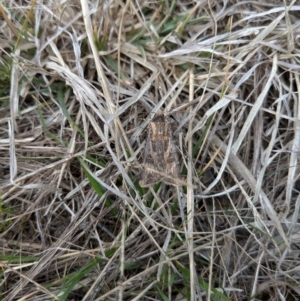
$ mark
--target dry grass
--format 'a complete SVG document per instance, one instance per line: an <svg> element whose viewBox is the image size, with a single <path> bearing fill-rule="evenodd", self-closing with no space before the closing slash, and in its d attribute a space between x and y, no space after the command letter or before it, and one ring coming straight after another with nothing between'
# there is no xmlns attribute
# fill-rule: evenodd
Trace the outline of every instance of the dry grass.
<svg viewBox="0 0 300 301"><path fill-rule="evenodd" d="M299 194L300 102L299 60L300 48L300 7L296 1L201 1L99 1L80 1L1 1L0 80L1 84L0 155L0 199L1 300L92 300L300 300L299 214L300 200ZM187 184L177 187L162 183L143 189L138 184L146 136L145 130L150 119L160 109L169 112L180 159L182 179Z"/></svg>

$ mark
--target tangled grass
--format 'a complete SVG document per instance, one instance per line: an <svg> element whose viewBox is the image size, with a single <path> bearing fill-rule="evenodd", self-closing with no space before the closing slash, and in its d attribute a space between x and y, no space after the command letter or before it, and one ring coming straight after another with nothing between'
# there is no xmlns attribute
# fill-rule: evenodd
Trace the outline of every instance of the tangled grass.
<svg viewBox="0 0 300 301"><path fill-rule="evenodd" d="M140 1L1 1L0 75L1 90L0 125L0 199L1 300L284 300L300 300L299 214L300 82L298 73L300 48L300 7L296 1ZM150 118L161 109L170 116L179 158L183 185L173 186L163 182L147 188L140 187L138 183L145 145L146 128Z"/></svg>

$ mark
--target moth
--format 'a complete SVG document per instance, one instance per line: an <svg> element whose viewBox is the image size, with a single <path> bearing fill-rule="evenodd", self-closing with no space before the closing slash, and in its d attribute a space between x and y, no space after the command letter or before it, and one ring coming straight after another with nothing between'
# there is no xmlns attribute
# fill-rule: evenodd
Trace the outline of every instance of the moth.
<svg viewBox="0 0 300 301"><path fill-rule="evenodd" d="M169 117L160 110L153 118L153 119L149 121L146 145L143 160L143 169L141 173L139 183L141 187L146 187L151 186L161 181L173 185L177 185L180 181L179 162L176 148L173 139L173 134Z"/></svg>

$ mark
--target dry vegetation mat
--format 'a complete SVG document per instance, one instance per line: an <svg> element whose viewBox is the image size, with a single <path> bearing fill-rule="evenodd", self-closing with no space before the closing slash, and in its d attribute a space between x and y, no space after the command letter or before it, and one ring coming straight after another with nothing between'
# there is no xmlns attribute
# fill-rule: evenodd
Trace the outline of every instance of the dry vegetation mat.
<svg viewBox="0 0 300 301"><path fill-rule="evenodd" d="M300 52L300 6L298 1L241 1L237 0L179 1L114 0L110 1L1 1L0 68L0 300L296 300L300 300L300 251L299 198L300 102L299 58Z"/></svg>

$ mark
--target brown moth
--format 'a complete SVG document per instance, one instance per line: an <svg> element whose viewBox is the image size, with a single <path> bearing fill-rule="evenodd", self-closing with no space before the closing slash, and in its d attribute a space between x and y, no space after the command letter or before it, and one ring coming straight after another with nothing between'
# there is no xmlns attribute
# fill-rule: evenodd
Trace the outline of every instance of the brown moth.
<svg viewBox="0 0 300 301"><path fill-rule="evenodd" d="M151 186L163 180L166 183L177 186L180 181L179 162L177 152L173 140L173 135L170 121L168 116L161 111L159 111L148 124L148 132L143 162L143 169L141 173L139 182L140 186L145 187Z"/></svg>

